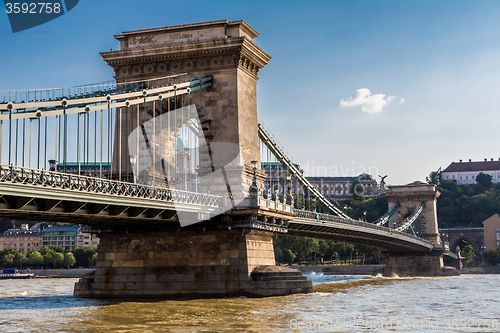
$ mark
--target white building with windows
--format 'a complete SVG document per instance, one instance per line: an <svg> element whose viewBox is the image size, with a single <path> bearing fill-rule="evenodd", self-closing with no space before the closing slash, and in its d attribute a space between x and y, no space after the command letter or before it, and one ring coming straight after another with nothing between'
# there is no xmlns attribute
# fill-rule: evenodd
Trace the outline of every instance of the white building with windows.
<svg viewBox="0 0 500 333"><path fill-rule="evenodd" d="M84 233L81 226L67 226L61 227L58 226L54 227L48 227L43 231L42 236L42 246L45 247L52 245L63 247L67 251L72 251L76 247L89 247L96 249L99 243L98 237L89 233Z"/></svg>
<svg viewBox="0 0 500 333"><path fill-rule="evenodd" d="M476 184L476 178L479 173L481 173L492 175L492 183L500 183L500 158L496 161L492 159L490 160L484 159L484 161L474 162L470 160L464 163L461 159L459 162L452 162L441 174L442 180L452 180L458 185L463 185Z"/></svg>

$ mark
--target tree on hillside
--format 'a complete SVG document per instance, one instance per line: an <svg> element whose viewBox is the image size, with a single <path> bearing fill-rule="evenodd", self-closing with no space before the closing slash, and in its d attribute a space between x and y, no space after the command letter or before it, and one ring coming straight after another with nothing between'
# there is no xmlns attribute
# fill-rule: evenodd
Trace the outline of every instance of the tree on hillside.
<svg viewBox="0 0 500 333"><path fill-rule="evenodd" d="M438 186L442 185L441 184L441 174L439 170L437 171L432 171L426 178L426 182L429 184L434 184Z"/></svg>
<svg viewBox="0 0 500 333"><path fill-rule="evenodd" d="M476 182L479 184L484 188L490 188L492 184L492 177L491 175L480 172L476 177Z"/></svg>
<svg viewBox="0 0 500 333"><path fill-rule="evenodd" d="M363 201L364 199L364 187L359 178L355 178L353 182L351 187L352 199L355 201Z"/></svg>

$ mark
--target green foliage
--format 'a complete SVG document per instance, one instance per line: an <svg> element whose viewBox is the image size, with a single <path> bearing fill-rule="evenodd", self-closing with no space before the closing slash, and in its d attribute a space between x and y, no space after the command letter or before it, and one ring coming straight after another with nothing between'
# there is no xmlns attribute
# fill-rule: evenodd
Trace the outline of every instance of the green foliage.
<svg viewBox="0 0 500 333"><path fill-rule="evenodd" d="M487 188L491 187L492 183L492 177L491 175L480 172L476 177L476 182L482 186L483 188Z"/></svg>
<svg viewBox="0 0 500 333"><path fill-rule="evenodd" d="M44 266L47 266L53 268L59 268L63 266L64 266L64 257L63 253L59 252L57 252L53 249L50 249L44 252L47 252L43 256L44 258L43 262Z"/></svg>
<svg viewBox="0 0 500 333"><path fill-rule="evenodd" d="M359 178L355 178L352 184L351 189L352 197L351 195L352 200L357 201L363 201L364 199L363 192L364 194L364 187L361 183L360 179Z"/></svg>
<svg viewBox="0 0 500 333"><path fill-rule="evenodd" d="M275 257L275 261L279 263L281 263L285 262L284 257L284 256L283 252L280 247L276 247L274 250Z"/></svg>
<svg viewBox="0 0 500 333"><path fill-rule="evenodd" d="M75 267L87 267L92 266L91 262L90 262L96 252L91 248L89 247L77 247L73 249L72 253L75 259Z"/></svg>
<svg viewBox="0 0 500 333"><path fill-rule="evenodd" d="M300 237L296 237L279 235L274 238L274 244L275 250L278 246L282 252L284 257L290 258L288 250L295 255L297 259L300 263L308 253L315 253L319 249L319 245L318 240L310 238ZM288 261L287 259L283 261Z"/></svg>
<svg viewBox="0 0 500 333"><path fill-rule="evenodd" d="M27 263L27 256L24 254L20 252L18 252L15 254L14 261L14 265L19 265L20 269L22 267L24 266L22 265Z"/></svg>
<svg viewBox="0 0 500 333"><path fill-rule="evenodd" d="M500 262L500 249L496 248L489 248L484 251L483 256L484 260L490 265L493 266Z"/></svg>
<svg viewBox="0 0 500 333"><path fill-rule="evenodd" d="M465 263L468 264L472 263L473 261L474 254L474 250L473 246L469 244L470 245L467 245L462 249L461 254L465 259Z"/></svg>
<svg viewBox="0 0 500 333"><path fill-rule="evenodd" d="M43 263L44 258L43 256L38 250L34 249L28 253L28 257L27 262L29 266L34 267L40 267Z"/></svg>
<svg viewBox="0 0 500 333"><path fill-rule="evenodd" d="M97 258L98 254L96 253L95 252L92 256L92 257L90 261L90 267L94 267L96 266Z"/></svg>
<svg viewBox="0 0 500 333"><path fill-rule="evenodd" d="M74 253L66 253L62 247L54 246L49 246L39 250L33 249L26 255L13 248L7 248L0 252L0 264L4 267L16 267L20 268L25 267L30 267L34 268L41 267L57 268L68 267L74 267L77 262ZM75 248L73 251L78 254L81 261L85 263L82 266L95 266L97 258L97 253L90 248Z"/></svg>
<svg viewBox="0 0 500 333"><path fill-rule="evenodd" d="M283 253L282 262L286 263L291 264L293 263L296 257L296 255L289 249L285 249L285 251L281 253Z"/></svg>
<svg viewBox="0 0 500 333"><path fill-rule="evenodd" d="M441 193L437 203L437 207L438 223L441 228L461 226L464 227L482 227L482 222L492 215L500 212L500 187L496 185L495 189L485 188L480 184L462 185L457 186L456 183L450 180L445 180L438 189Z"/></svg>
<svg viewBox="0 0 500 333"><path fill-rule="evenodd" d="M0 264L1 264L5 267L10 267L8 268L15 267L16 265L20 265L20 256L19 258L20 253L15 249L12 247L8 247L1 251L0 252ZM22 257L21 260L22 262Z"/></svg>
<svg viewBox="0 0 500 333"><path fill-rule="evenodd" d="M64 253L65 251L63 247L52 245L51 245L47 247L43 247L40 251L40 253L44 256L49 252L53 252Z"/></svg>
<svg viewBox="0 0 500 333"><path fill-rule="evenodd" d="M4 260L3 260L6 267L12 267L14 264L15 255L11 253L9 253L4 256Z"/></svg>
<svg viewBox="0 0 500 333"><path fill-rule="evenodd" d="M339 205L342 207L347 206L346 214L355 219L364 219L364 212L366 212L366 219L369 223L375 221L388 212L388 204L387 199L383 196L378 196L373 198L362 200L355 200L351 199L339 201Z"/></svg>
<svg viewBox="0 0 500 333"><path fill-rule="evenodd" d="M70 267L74 265L76 261L74 256L71 252L67 252L64 256L64 266L69 268Z"/></svg>
<svg viewBox="0 0 500 333"><path fill-rule="evenodd" d="M362 258L364 257L367 263L377 263L379 259L379 249L366 246L356 245L328 240L318 240L314 239L279 235L274 238L275 257L277 262L291 264L295 262L301 263L302 261L316 258L326 261L334 261L347 263L349 259L355 259L356 254Z"/></svg>
<svg viewBox="0 0 500 333"><path fill-rule="evenodd" d="M438 171L432 171L426 178L426 182L429 184L441 185L441 174L438 169Z"/></svg>

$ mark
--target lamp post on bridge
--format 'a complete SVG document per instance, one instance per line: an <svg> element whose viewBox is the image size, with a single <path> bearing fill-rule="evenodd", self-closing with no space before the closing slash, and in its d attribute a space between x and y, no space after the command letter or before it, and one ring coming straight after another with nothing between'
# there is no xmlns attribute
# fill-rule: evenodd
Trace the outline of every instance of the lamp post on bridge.
<svg viewBox="0 0 500 333"><path fill-rule="evenodd" d="M291 188L291 175L288 174L286 177L286 192L285 203L288 205L292 205L293 201L292 199Z"/></svg>
<svg viewBox="0 0 500 333"><path fill-rule="evenodd" d="M257 185L257 182L256 173L258 161L254 160L251 163L253 167L253 178L252 183L249 189L249 203L251 207L258 207L259 203L259 189Z"/></svg>
<svg viewBox="0 0 500 333"><path fill-rule="evenodd" d="M137 162L137 156L135 155L131 155L130 157L130 161L132 166L132 170L136 170ZM133 177L134 183L137 183L137 179L138 175L134 173ZM129 181L129 176L127 173L127 181Z"/></svg>
<svg viewBox="0 0 500 333"><path fill-rule="evenodd" d="M54 159L50 159L52 160L48 160L49 166L49 170L52 171L56 171L56 160Z"/></svg>

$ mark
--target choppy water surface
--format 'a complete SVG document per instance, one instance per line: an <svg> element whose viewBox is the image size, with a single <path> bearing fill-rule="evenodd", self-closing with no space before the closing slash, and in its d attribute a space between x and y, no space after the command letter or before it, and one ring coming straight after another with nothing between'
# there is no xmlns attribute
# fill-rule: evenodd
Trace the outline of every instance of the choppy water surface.
<svg viewBox="0 0 500 333"><path fill-rule="evenodd" d="M222 331L241 332L371 332L500 332L500 275L469 275L458 277L437 278L391 279L307 274L315 285L315 294L256 299L240 298L198 300L126 301L120 302L112 301L77 299L72 297L73 286L77 279L0 280L0 332L218 332Z"/></svg>

